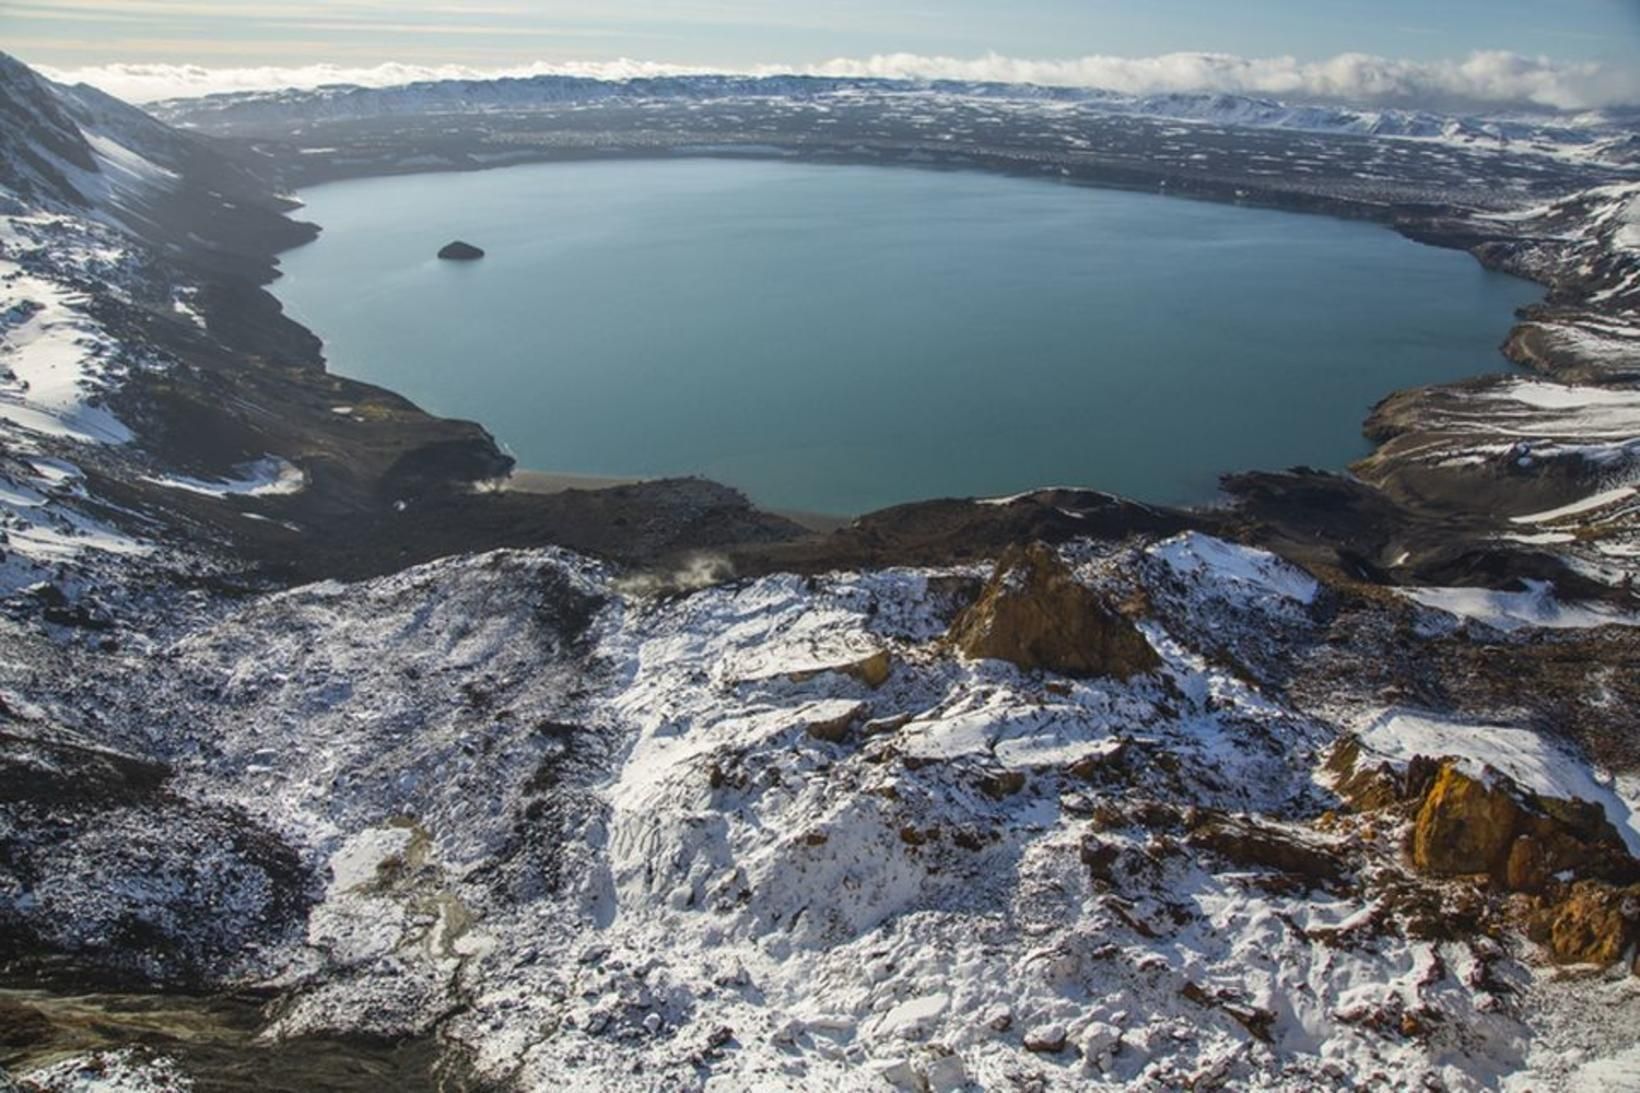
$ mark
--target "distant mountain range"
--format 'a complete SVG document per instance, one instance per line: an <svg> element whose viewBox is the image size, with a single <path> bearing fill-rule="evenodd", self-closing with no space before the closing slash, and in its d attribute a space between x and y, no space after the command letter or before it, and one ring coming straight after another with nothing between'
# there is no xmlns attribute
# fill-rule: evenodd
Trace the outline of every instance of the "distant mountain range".
<svg viewBox="0 0 1640 1093"><path fill-rule="evenodd" d="M561 74L476 80L460 79L418 82L392 87L334 85L311 89L234 92L151 104L152 112L178 125L206 128L287 123L295 120L326 121L449 112L522 111L615 101L700 100L747 98L815 99L842 96L949 96L1046 105L1110 114L1170 118L1192 123L1449 141L1466 145L1535 146L1547 152L1580 154L1615 163L1640 161L1640 111L1597 111L1574 115L1456 115L1396 109L1364 109L1338 105L1289 103L1261 97L1211 92L1135 95L1105 90L984 82L805 76L687 75L609 80Z"/></svg>

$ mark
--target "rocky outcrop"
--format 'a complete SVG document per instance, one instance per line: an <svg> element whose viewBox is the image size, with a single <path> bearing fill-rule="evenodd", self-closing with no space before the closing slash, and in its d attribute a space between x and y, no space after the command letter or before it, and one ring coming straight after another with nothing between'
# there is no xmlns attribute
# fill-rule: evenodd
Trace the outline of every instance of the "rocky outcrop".
<svg viewBox="0 0 1640 1093"><path fill-rule="evenodd" d="M1344 874L1344 864L1335 848L1310 842L1288 831L1244 817L1213 813L1199 809L1187 819L1191 828L1186 840L1188 846L1209 851L1237 865L1286 874L1318 887L1337 882Z"/></svg>
<svg viewBox="0 0 1640 1093"><path fill-rule="evenodd" d="M1421 871L1438 876L1485 875L1505 890L1533 892L1543 889L1551 877L1571 871L1577 875L1627 880L1637 865L1599 807L1582 801L1548 798L1526 791L1504 776L1490 770L1478 778L1464 772L1457 761L1448 759L1441 764L1419 803L1409 844L1411 863Z"/></svg>
<svg viewBox="0 0 1640 1093"><path fill-rule="evenodd" d="M1124 678L1156 668L1160 659L1132 623L1115 612L1095 591L1080 583L1053 549L1039 542L1005 551L977 602L962 612L952 624L946 639L967 657L1005 660L1027 670L1043 670L1076 677L1111 676Z"/></svg>
<svg viewBox="0 0 1640 1093"><path fill-rule="evenodd" d="M1326 764L1335 777L1333 787L1357 812L1404 811L1412 819L1406 846L1409 864L1419 873L1436 878L1466 878L1476 883L1469 891L1484 901L1491 892L1493 910L1544 948L1556 963L1609 965L1621 959L1640 935L1640 866L1599 805L1578 799L1549 797L1530 791L1489 766L1476 773L1456 758L1417 756L1398 770L1390 764L1366 765L1359 740L1344 738ZM1439 900L1402 890L1393 902L1427 904L1434 934L1462 936L1472 931L1461 919L1473 917Z"/></svg>
<svg viewBox="0 0 1640 1093"><path fill-rule="evenodd" d="M469 261L480 259L485 256L485 252L480 248L460 240L456 240L447 244L438 251L437 257L444 260Z"/></svg>
<svg viewBox="0 0 1640 1093"><path fill-rule="evenodd" d="M1502 869L1525 813L1514 795L1489 781L1478 780L1461 773L1454 762L1442 766L1417 813L1410 846L1412 862L1419 870L1438 875L1482 874Z"/></svg>
<svg viewBox="0 0 1640 1093"><path fill-rule="evenodd" d="M1581 881L1574 884L1564 898L1538 910L1529 924L1528 934L1545 946L1555 961L1564 964L1584 963L1608 966L1621 958L1640 933L1640 885L1621 888L1596 881Z"/></svg>

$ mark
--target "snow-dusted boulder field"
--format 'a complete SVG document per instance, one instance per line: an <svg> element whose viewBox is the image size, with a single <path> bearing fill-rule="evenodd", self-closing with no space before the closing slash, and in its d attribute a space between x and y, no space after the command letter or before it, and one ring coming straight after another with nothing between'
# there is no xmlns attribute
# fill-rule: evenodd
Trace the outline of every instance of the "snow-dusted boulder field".
<svg viewBox="0 0 1640 1093"><path fill-rule="evenodd" d="M1462 721L1327 653L1341 632L1389 678L1442 658L1415 605L1343 596L1269 554L1189 532L1166 540L1072 545L1005 565L766 576L679 594L631 594L607 567L563 551L503 552L442 561L360 584L315 584L212 612L138 654L55 653L81 680L41 677L44 640L24 641L0 697L12 714L0 819L11 865L0 924L97 967L276 991L263 1036L432 1038L472 1081L602 1088L1307 1088L1346 1081L1455 1089L1575 1087L1640 1017L1640 991L1621 960L1633 938L1640 788L1534 722ZM1531 885L1423 868L1407 848L1422 827L1473 822L1412 785L1407 768L1449 758L1458 776L1519 795L1521 813L1576 851ZM965 655L954 644L977 610L1056 619L1070 589L1107 605L1155 657L1141 672L1063 675ZM1559 915L1602 937L1602 960L1561 971L1569 951L1534 925ZM1609 924L1581 906L1606 894L1616 909ZM1219 652L1245 639L1259 648L1257 663Z"/></svg>

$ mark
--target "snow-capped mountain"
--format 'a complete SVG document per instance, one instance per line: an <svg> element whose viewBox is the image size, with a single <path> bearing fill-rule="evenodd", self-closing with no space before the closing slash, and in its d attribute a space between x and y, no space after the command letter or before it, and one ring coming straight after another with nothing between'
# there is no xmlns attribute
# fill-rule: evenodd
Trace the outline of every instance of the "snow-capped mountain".
<svg viewBox="0 0 1640 1093"><path fill-rule="evenodd" d="M841 96L986 99L1000 104L1049 105L1097 113L1171 119L1213 125L1447 141L1458 144L1503 147L1523 145L1554 153L1595 155L1624 163L1636 133L1632 121L1591 112L1573 118L1456 116L1409 110L1369 110L1336 105L1290 104L1266 98L1209 92L1135 95L1102 90L961 81L785 76L690 75L612 80L556 75L489 79L428 81L386 88L339 85L313 89L225 93L153 104L155 113L174 122L209 129L274 125L296 121L356 119L431 113L542 110L566 105L634 101L757 99L821 100Z"/></svg>

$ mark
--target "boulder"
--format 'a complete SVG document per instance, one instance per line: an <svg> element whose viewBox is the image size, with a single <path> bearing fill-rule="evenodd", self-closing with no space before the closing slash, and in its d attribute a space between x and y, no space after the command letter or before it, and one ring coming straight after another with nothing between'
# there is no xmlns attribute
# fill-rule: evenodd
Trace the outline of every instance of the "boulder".
<svg viewBox="0 0 1640 1093"><path fill-rule="evenodd" d="M1455 759L1441 761L1417 809L1409 847L1412 864L1423 872L1443 876L1486 874L1507 891L1535 892L1544 888L1556 874L1565 873L1622 884L1636 880L1640 868L1599 805L1586 801L1545 797L1522 789L1508 778L1489 769L1479 778L1464 773Z"/></svg>
<svg viewBox="0 0 1640 1093"><path fill-rule="evenodd" d="M968 1087L969 1076L960 1055L941 1045L930 1045L928 1049L929 1058L925 1066L923 1075L928 1093L955 1093Z"/></svg>
<svg viewBox="0 0 1640 1093"><path fill-rule="evenodd" d="M1103 1070L1109 1063L1115 1052L1119 1049L1121 1041L1121 1031L1114 1026L1103 1022L1093 1022L1086 1027L1078 1038L1078 1049L1087 1067Z"/></svg>
<svg viewBox="0 0 1640 1093"><path fill-rule="evenodd" d="M1007 549L977 601L954 619L946 639L967 657L1005 660L1027 670L1044 670L1074 677L1113 676L1124 678L1158 667L1159 657L1131 622L1114 611L1096 592L1080 583L1053 549L1039 542Z"/></svg>
<svg viewBox="0 0 1640 1093"><path fill-rule="evenodd" d="M457 240L447 244L438 251L437 255L438 259L461 261L476 260L485 257L485 251L471 244Z"/></svg>
<svg viewBox="0 0 1640 1093"><path fill-rule="evenodd" d="M1547 947L1553 959L1562 964L1588 963L1606 966L1621 958L1637 936L1637 918L1640 914L1640 888L1619 888L1600 881L1577 881L1564 899L1544 909L1533 923L1532 935Z"/></svg>
<svg viewBox="0 0 1640 1093"><path fill-rule="evenodd" d="M1421 871L1444 876L1501 872L1525 817L1521 802L1500 781L1477 779L1463 773L1455 761L1443 762L1417 813L1411 839L1411 863Z"/></svg>
<svg viewBox="0 0 1640 1093"><path fill-rule="evenodd" d="M891 674L893 663L891 655L887 650L881 650L841 669L843 673L858 679L874 689L885 683Z"/></svg>
<svg viewBox="0 0 1640 1093"><path fill-rule="evenodd" d="M879 688L890 676L893 666L893 655L885 648L858 659L818 668L807 668L787 673L787 677L794 683L807 682L826 672L833 672L859 680L872 689Z"/></svg>
<svg viewBox="0 0 1640 1093"><path fill-rule="evenodd" d="M804 727L809 736L828 743L839 744L847 740L852 727L864 718L866 707L863 703L857 703L842 711L829 716L819 715L812 716L806 720Z"/></svg>
<svg viewBox="0 0 1640 1093"><path fill-rule="evenodd" d="M1068 1043L1068 1032L1062 1024L1049 1023L1033 1027L1024 1034L1023 1045L1027 1050L1034 1053L1051 1054L1063 1051Z"/></svg>

